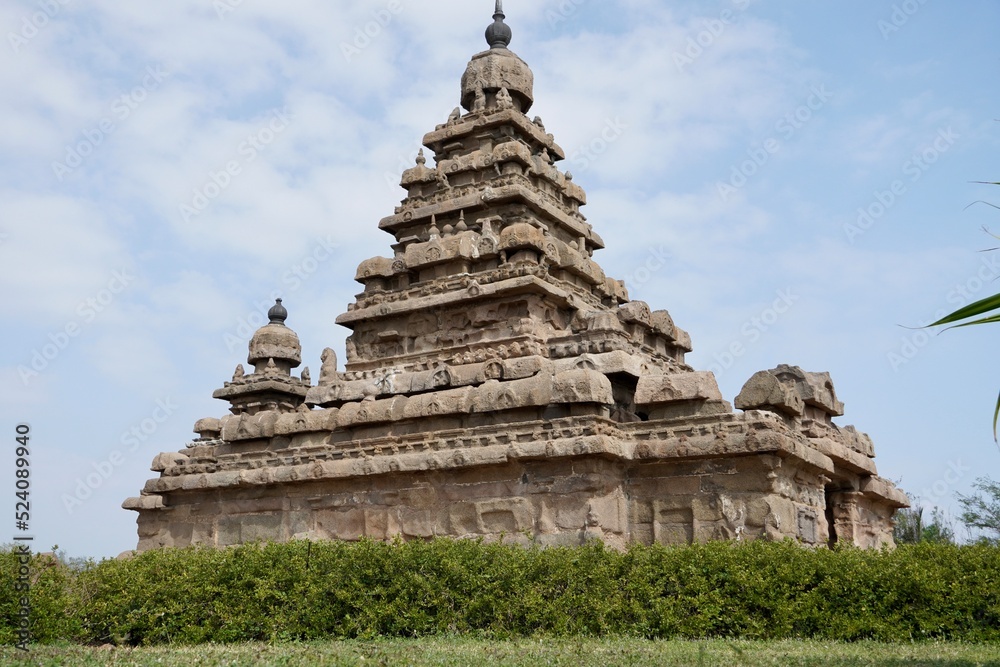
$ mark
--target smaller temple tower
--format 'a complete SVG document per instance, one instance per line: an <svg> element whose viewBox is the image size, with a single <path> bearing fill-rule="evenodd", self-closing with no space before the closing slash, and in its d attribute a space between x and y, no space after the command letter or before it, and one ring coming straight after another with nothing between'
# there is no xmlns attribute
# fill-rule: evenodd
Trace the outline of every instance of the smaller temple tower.
<svg viewBox="0 0 1000 667"><path fill-rule="evenodd" d="M248 361L255 370L247 376L242 366L238 366L231 382L226 382L223 388L215 391L212 397L229 401L231 405L230 412L238 418L237 430L246 431L256 415L269 412L288 413L304 407L305 398L311 385L308 369L304 370L301 378L292 378L291 371L301 365L301 348L298 337L285 323L288 316L281 299L277 299L275 305L268 312L269 323L254 333L249 344Z"/></svg>

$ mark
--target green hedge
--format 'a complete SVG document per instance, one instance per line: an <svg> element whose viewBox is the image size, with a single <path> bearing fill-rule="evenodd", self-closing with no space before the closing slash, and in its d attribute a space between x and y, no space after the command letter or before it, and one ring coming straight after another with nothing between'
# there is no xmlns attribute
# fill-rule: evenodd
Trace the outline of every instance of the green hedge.
<svg viewBox="0 0 1000 667"><path fill-rule="evenodd" d="M540 634L674 638L813 639L903 641L928 639L1000 641L1000 547L921 544L883 551L807 549L790 542L715 543L688 547L637 546L622 554L596 544L575 548L530 549L465 540L429 542L292 543L246 546L221 550L198 548L149 552L128 560L108 560L73 570L36 559L33 568L33 632L37 641L139 644L263 641L387 636L409 637L459 633L502 638ZM12 584L0 589L0 643L13 644L17 604ZM3 550L0 563L5 575L16 572L16 556Z"/></svg>

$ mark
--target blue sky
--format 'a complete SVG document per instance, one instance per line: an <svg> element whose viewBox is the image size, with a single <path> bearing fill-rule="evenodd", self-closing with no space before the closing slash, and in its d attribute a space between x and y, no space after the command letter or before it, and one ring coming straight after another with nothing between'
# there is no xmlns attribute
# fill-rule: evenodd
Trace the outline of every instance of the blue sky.
<svg viewBox="0 0 1000 667"><path fill-rule="evenodd" d="M0 119L0 287L6 296L3 356L0 360L0 435L9 441L0 472L12 494L15 426L27 422L32 428L32 530L40 550L57 544L72 556L113 556L136 545L135 514L119 507L153 475L147 468L156 453L184 448L196 419L224 414L226 405L210 397L246 358L246 342L276 294L283 297L314 372L326 345L342 354L346 332L333 323L360 288L351 278L362 259L389 253L390 238L376 227L402 197L397 178L412 163L421 139L458 104L460 77L470 57L483 48L492 2L188 0L148 3L8 0L0 4ZM1000 189L972 182L999 179L1000 103L997 92L999 4L985 0L656 2L649 0L507 0L515 50L535 70L535 109L569 156L563 165L588 192L587 217L609 246L595 257L609 274L626 280L632 296L668 310L693 339L692 366L714 370L729 401L753 373L784 362L831 374L848 413L837 421L873 435L880 473L929 504L956 512L955 492L968 492L977 475L1000 477L1000 450L991 438L990 419L1000 379L992 328L931 334L905 329L999 290L1000 260L982 226L1000 232L1000 212L974 201L1000 202ZM12 516L0 541L15 535Z"/></svg>

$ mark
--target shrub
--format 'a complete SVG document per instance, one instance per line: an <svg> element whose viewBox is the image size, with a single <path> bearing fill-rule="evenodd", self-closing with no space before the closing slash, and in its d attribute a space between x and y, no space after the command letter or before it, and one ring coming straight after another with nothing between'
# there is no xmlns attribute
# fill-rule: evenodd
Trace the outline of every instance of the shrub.
<svg viewBox="0 0 1000 667"><path fill-rule="evenodd" d="M309 640L329 638L411 637L456 634L506 638L536 635L701 638L872 640L895 642L928 639L975 641L1000 641L1000 548L989 545L916 544L883 551L808 549L791 542L713 543L686 547L634 546L622 554L597 543L571 548L526 548L467 540L440 540L424 542L292 543L249 545L219 550L199 548L147 552L126 561L108 560L75 570L33 559L32 628L35 640L142 645L180 643ZM14 644L17 603L10 585L0 592L0 642ZM16 559L9 550L0 552L3 574L16 572Z"/></svg>
<svg viewBox="0 0 1000 667"><path fill-rule="evenodd" d="M45 643L80 635L79 620L74 608L75 600L72 594L74 573L51 556L33 554L29 563L30 577L30 590L31 630L34 641ZM17 632L20 621L20 599L23 594L15 590L20 565L18 556L11 547L0 548L0 581L5 582L0 591L0 644L11 645L18 643Z"/></svg>

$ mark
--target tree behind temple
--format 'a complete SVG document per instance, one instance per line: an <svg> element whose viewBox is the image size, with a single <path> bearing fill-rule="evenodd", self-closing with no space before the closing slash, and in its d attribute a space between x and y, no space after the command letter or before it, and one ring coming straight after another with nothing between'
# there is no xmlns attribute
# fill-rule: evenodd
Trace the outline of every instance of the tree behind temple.
<svg viewBox="0 0 1000 667"><path fill-rule="evenodd" d="M940 508L934 508L931 513L930 522L924 523L924 508L916 504L913 508L899 510L896 514L896 524L894 530L894 540L900 544L913 544L921 542L944 543L954 543L955 538L954 531L949 522Z"/></svg>
<svg viewBox="0 0 1000 667"><path fill-rule="evenodd" d="M967 527L981 531L987 540L996 543L1000 543L1000 484L988 477L982 477L977 479L973 486L978 492L967 497L958 493L958 499L964 510L961 516L961 520Z"/></svg>

